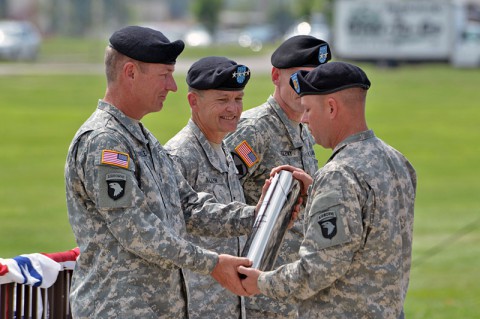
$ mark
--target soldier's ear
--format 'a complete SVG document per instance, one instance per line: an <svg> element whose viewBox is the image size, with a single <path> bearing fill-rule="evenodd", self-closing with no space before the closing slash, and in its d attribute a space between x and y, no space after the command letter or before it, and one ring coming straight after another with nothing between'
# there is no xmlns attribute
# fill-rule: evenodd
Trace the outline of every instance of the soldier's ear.
<svg viewBox="0 0 480 319"><path fill-rule="evenodd" d="M330 119L334 119L338 115L338 111L339 105L338 107L338 102L335 98L331 97L330 96L327 100L327 110L329 114Z"/></svg>
<svg viewBox="0 0 480 319"><path fill-rule="evenodd" d="M132 62L128 62L124 64L123 69L122 68L123 73L127 79L131 79L133 80L135 78L136 68L135 64Z"/></svg>
<svg viewBox="0 0 480 319"><path fill-rule="evenodd" d="M271 77L272 81L274 85L278 85L281 71L280 69L273 67L272 66Z"/></svg>
<svg viewBox="0 0 480 319"><path fill-rule="evenodd" d="M194 111L198 110L198 95L193 92L188 92L187 97L189 104L193 112Z"/></svg>

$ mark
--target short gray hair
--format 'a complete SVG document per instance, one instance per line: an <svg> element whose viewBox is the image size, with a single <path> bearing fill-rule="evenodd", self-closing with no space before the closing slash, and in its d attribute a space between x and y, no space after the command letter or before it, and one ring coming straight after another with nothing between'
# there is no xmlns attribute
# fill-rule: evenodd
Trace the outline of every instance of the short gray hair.
<svg viewBox="0 0 480 319"><path fill-rule="evenodd" d="M120 67L124 65L127 62L131 62L137 65L142 73L147 72L148 64L140 61L137 61L119 52L112 47L111 46L107 46L105 51L105 55L104 59L105 63L105 70L106 74L107 82L108 83L114 82L118 77L118 73L121 69Z"/></svg>

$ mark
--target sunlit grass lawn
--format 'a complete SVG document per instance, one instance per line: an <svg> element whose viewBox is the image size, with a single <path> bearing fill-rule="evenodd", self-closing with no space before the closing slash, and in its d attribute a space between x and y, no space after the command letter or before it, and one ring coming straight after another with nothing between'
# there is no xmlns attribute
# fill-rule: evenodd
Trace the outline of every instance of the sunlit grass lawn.
<svg viewBox="0 0 480 319"><path fill-rule="evenodd" d="M455 70L445 65L411 66L394 69L379 69L369 65L363 65L373 84L368 97L367 115L370 127L384 140L404 153L417 168L418 180L414 242L414 261L406 308L408 318L475 318L480 312L480 168L479 126L480 114L480 70ZM72 248L75 244L67 218L64 191L63 169L68 146L76 130L94 110L98 99L103 97L105 83L103 75L38 76L0 76L0 257L7 258L23 253L60 251ZM177 74L179 91L168 96L164 109L160 113L148 115L143 121L163 144L186 124L190 112L185 98L186 90L183 75ZM273 88L266 74L253 77L246 88L245 109L263 103ZM319 163L324 163L330 151L316 148Z"/></svg>

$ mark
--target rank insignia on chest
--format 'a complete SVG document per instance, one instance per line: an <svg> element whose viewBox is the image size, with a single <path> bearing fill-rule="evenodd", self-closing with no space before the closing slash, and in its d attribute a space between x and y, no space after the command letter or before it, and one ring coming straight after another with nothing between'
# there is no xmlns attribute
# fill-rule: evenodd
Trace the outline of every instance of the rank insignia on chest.
<svg viewBox="0 0 480 319"><path fill-rule="evenodd" d="M207 183L213 184L217 184L218 182L217 178L207 177L206 179Z"/></svg>
<svg viewBox="0 0 480 319"><path fill-rule="evenodd" d="M128 168L129 164L129 154L115 151L113 150L103 150L102 153L101 160L101 164L104 164L116 166L124 168Z"/></svg>
<svg viewBox="0 0 480 319"><path fill-rule="evenodd" d="M252 167L254 164L258 162L258 157L248 143L245 140L239 144L235 149L236 153L239 155L242 160L248 167Z"/></svg>
<svg viewBox="0 0 480 319"><path fill-rule="evenodd" d="M287 157L291 157L293 155L293 151L282 151L279 153L283 156Z"/></svg>

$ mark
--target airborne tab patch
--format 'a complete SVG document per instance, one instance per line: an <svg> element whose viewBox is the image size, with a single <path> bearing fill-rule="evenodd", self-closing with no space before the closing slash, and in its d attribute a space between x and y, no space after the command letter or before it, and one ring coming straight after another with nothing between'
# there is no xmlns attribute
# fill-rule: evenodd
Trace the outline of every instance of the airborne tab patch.
<svg viewBox="0 0 480 319"><path fill-rule="evenodd" d="M104 164L116 166L129 169L128 168L129 164L129 154L115 151L113 150L102 150L101 164Z"/></svg>
<svg viewBox="0 0 480 319"><path fill-rule="evenodd" d="M254 164L258 162L258 158L256 154L255 154L253 150L247 142L246 140L243 141L234 149L244 162L249 168L253 166Z"/></svg>

